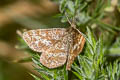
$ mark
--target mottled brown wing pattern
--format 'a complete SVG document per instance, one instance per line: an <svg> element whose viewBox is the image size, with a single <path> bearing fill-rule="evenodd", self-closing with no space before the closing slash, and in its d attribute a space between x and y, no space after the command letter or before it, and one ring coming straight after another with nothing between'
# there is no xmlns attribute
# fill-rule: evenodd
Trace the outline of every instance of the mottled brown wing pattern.
<svg viewBox="0 0 120 80"><path fill-rule="evenodd" d="M71 66L74 61L75 58L79 55L82 50L85 43L85 38L84 37L78 29L71 27L71 30L69 30L70 32L69 31L70 36L69 37L69 53L67 63L66 69L69 70L71 69Z"/></svg>
<svg viewBox="0 0 120 80"><path fill-rule="evenodd" d="M23 38L28 45L31 49L38 52L42 52L41 56L40 57L40 62L45 66L49 68L55 68L63 65L67 60L67 64L66 69L69 70L71 69L71 66L74 60L79 54L81 52L85 42L85 38L84 38L79 30L73 27L71 27L67 29L63 28L44 29L31 30L23 33Z"/></svg>
<svg viewBox="0 0 120 80"><path fill-rule="evenodd" d="M40 62L45 66L49 68L55 68L63 65L63 63L64 65L67 59L68 49L67 45L68 46L67 36L65 35L69 34L65 31L67 30L63 28L54 28L52 29L45 29L31 30L23 33L23 38L28 45L31 49L38 52L42 52L41 56L40 57Z"/></svg>
<svg viewBox="0 0 120 80"><path fill-rule="evenodd" d="M42 54L40 57L40 62L45 66L49 68L55 68L63 65L63 63L64 65L67 59L68 49L68 45L67 36L64 36L63 39L60 40L62 41L58 41L54 46L49 48L48 50L43 53Z"/></svg>
<svg viewBox="0 0 120 80"><path fill-rule="evenodd" d="M66 34L66 29L62 28L54 28L50 29L44 29L30 30L26 32L23 33L23 38L29 47L33 50L37 52L43 52L50 48L52 46L58 41L62 39L61 38Z"/></svg>

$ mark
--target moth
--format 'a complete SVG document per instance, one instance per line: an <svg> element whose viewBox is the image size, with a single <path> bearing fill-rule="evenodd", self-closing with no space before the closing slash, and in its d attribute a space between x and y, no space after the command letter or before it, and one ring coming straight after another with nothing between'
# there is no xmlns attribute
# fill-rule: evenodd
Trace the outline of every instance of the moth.
<svg viewBox="0 0 120 80"><path fill-rule="evenodd" d="M23 33L22 36L24 40L30 48L34 51L38 52L42 52L41 56L40 57L40 63L48 68L56 68L61 66L65 64L66 62L66 70L71 70L71 66L75 59L81 52L83 48L85 43L85 39L84 37L78 29L77 29L75 24L71 23L71 26L68 28L56 28L46 29L42 29L30 30Z"/></svg>

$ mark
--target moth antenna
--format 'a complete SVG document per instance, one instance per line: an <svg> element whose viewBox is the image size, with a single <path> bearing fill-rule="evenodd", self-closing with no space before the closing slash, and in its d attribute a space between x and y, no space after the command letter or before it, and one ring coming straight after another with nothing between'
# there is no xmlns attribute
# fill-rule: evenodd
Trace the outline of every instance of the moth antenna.
<svg viewBox="0 0 120 80"><path fill-rule="evenodd" d="M76 28L75 21L75 17L72 18L72 23L66 14L65 15L67 19L67 20L71 26L72 27Z"/></svg>
<svg viewBox="0 0 120 80"><path fill-rule="evenodd" d="M75 17L73 17L72 20L71 26L75 28L76 28L75 21Z"/></svg>
<svg viewBox="0 0 120 80"><path fill-rule="evenodd" d="M65 17L66 17L68 22L69 22L70 25L72 25L72 24L70 20L66 14L65 13Z"/></svg>
<svg viewBox="0 0 120 80"><path fill-rule="evenodd" d="M75 17L73 17L72 22L72 24L75 24Z"/></svg>

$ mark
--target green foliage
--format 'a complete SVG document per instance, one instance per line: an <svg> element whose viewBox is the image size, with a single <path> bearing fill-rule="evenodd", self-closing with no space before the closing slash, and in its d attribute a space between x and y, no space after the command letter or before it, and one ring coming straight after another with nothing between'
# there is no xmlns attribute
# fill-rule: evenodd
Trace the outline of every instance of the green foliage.
<svg viewBox="0 0 120 80"><path fill-rule="evenodd" d="M120 64L118 64L118 61L113 62L115 63L108 65L110 66L106 66L106 73L108 74L106 74L109 80L119 80L120 78Z"/></svg>
<svg viewBox="0 0 120 80"><path fill-rule="evenodd" d="M87 33L88 31L86 39L87 40L86 43L86 47L84 51L84 55L83 56L81 55L78 56L78 59L79 65L75 64L77 63L74 63L73 68L75 70L72 72L76 74L74 75L80 75L76 77L80 78L78 79L85 80L101 80L105 79L104 70L105 70L104 67L105 58L104 57L104 51L105 53L102 40L102 38L100 38L97 42L95 39L93 35L89 29L87 29Z"/></svg>

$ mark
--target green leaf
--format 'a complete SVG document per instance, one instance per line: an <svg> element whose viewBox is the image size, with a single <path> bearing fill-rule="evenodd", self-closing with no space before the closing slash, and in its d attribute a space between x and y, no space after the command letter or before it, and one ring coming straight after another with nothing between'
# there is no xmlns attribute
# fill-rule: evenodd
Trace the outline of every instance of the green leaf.
<svg viewBox="0 0 120 80"><path fill-rule="evenodd" d="M75 12L74 3L71 1L67 1L68 8L73 15Z"/></svg>
<svg viewBox="0 0 120 80"><path fill-rule="evenodd" d="M64 74L64 80L68 80L68 71L66 69L66 65L64 65L64 72L63 70Z"/></svg>
<svg viewBox="0 0 120 80"><path fill-rule="evenodd" d="M38 77L32 74L31 73L32 78L33 76L35 80L43 80Z"/></svg>
<svg viewBox="0 0 120 80"><path fill-rule="evenodd" d="M77 72L73 71L72 72L73 74L77 76L80 80L83 80L82 76L80 76Z"/></svg>
<svg viewBox="0 0 120 80"><path fill-rule="evenodd" d="M62 14L65 10L66 6L66 4L67 0L61 0L60 3L60 10Z"/></svg>

